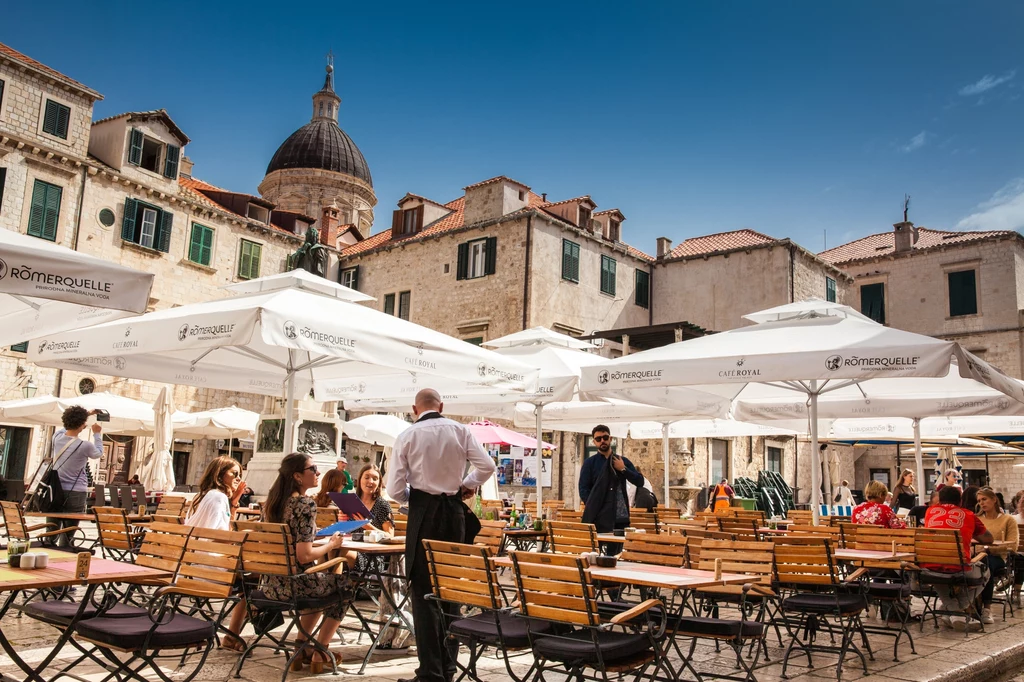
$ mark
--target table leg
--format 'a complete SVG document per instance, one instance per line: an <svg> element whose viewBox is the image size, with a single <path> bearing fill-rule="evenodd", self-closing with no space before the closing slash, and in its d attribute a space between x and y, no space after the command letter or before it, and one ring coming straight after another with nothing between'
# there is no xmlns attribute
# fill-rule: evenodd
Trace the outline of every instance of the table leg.
<svg viewBox="0 0 1024 682"><path fill-rule="evenodd" d="M51 651L37 667L33 668L26 663L18 654L7 638L2 629L0 629L0 646L16 665L28 676L24 679L34 682L46 682L41 674L59 653L72 635L74 626L80 619L85 607L89 604L98 584L88 585L85 594L79 603L79 608L69 625L62 631L61 635ZM0 609L0 619L4 616L9 609L21 591L16 591L11 593ZM0 674L0 679L8 676Z"/></svg>
<svg viewBox="0 0 1024 682"><path fill-rule="evenodd" d="M391 583L398 583L405 580L405 576L401 575L399 571L400 556L394 554L389 561L389 566L386 572L381 572L379 562L373 562L374 570L381 588L380 611L382 616L387 602L388 617L379 627L378 632L374 636L357 674L364 674L366 668L371 657L387 635L392 624L400 619L411 634L413 630L411 618L403 611L409 599L408 589L403 593L400 603L396 603L390 589Z"/></svg>

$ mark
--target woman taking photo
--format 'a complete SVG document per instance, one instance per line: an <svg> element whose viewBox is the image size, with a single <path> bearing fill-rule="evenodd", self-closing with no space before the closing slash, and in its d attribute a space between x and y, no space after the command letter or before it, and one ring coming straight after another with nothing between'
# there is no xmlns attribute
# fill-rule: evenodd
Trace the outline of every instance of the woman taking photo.
<svg viewBox="0 0 1024 682"><path fill-rule="evenodd" d="M914 472L909 469L904 469L892 492L893 492L894 508L899 509L911 509L917 505L917 495L914 485Z"/></svg>
<svg viewBox="0 0 1024 682"><path fill-rule="evenodd" d="M1019 538L1017 523L1012 516L1004 513L1000 507L996 494L992 488L984 487L977 490L978 515L996 543L1008 543L1004 545L994 545L987 548L986 562L990 570L990 576L980 596L982 603L982 621L986 624L994 623L991 611L995 583L1006 573L1007 559L1010 551L1016 549Z"/></svg>
<svg viewBox="0 0 1024 682"><path fill-rule="evenodd" d="M313 545L317 534L315 500L305 494L307 490L317 488L319 472L311 457L301 453L291 453L282 460L278 475L269 492L264 508L264 521L289 525L295 544L295 553L300 570L304 571L339 551L343 541L341 534L335 533L325 544ZM308 634L316 631L316 641L327 651L340 624L352 595L349 577L331 572L321 572L301 575L296 580L274 576L264 576L262 584L265 592L272 599L290 600L293 596L307 598L335 597L336 601L322 612L323 620L319 630L315 630L321 612L308 613L300 617L301 631L295 636L301 647ZM292 664L293 670L300 670L303 664L309 663L311 674L322 673L327 660L319 649L306 649L301 657ZM352 551L339 554L346 559L346 568L351 569L355 562L355 555ZM335 662L341 662L340 653L334 653Z"/></svg>
<svg viewBox="0 0 1024 682"><path fill-rule="evenodd" d="M199 483L199 492L192 502L184 525L200 528L226 531L230 529L233 512L238 506L238 500L246 487L241 478L241 469L239 464L234 458L221 456L216 458L209 463ZM221 644L223 648L243 653L246 647L245 643L239 636L246 614L245 604L239 602L232 610L228 627L230 637L225 637Z"/></svg>

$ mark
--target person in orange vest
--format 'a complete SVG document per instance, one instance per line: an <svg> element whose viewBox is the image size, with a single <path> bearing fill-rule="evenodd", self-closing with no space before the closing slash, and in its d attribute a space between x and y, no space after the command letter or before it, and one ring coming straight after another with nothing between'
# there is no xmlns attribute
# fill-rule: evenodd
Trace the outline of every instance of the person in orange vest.
<svg viewBox="0 0 1024 682"><path fill-rule="evenodd" d="M715 487L711 499L711 503L712 511L717 512L721 510L729 508L732 500L735 496L734 490L727 484L727 479L723 478Z"/></svg>

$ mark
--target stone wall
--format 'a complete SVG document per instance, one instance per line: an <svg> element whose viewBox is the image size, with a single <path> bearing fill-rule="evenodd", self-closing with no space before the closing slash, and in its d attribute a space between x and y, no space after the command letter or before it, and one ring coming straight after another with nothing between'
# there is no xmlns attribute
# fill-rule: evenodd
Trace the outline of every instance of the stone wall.
<svg viewBox="0 0 1024 682"><path fill-rule="evenodd" d="M15 136L37 140L43 144L56 150L59 154L81 158L86 156L92 116L93 98L53 80L44 78L31 71L25 70L8 61L0 61L0 80L4 81L3 94L0 104L0 131L7 131ZM44 133L42 129L46 99L52 100L70 108L67 139Z"/></svg>

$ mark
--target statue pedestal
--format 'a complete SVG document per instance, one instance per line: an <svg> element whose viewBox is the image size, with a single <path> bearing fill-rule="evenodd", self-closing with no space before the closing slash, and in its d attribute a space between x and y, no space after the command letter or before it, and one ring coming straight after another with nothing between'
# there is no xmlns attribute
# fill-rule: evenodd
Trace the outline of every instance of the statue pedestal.
<svg viewBox="0 0 1024 682"><path fill-rule="evenodd" d="M290 443L285 448L284 412L261 415L258 425L254 453L247 466L245 480L258 499L264 499L277 478L281 460L291 452L303 452L312 458L322 476L327 471L336 467L341 438L341 421L334 415L325 415L319 404L312 401L298 401L295 411L296 429Z"/></svg>

